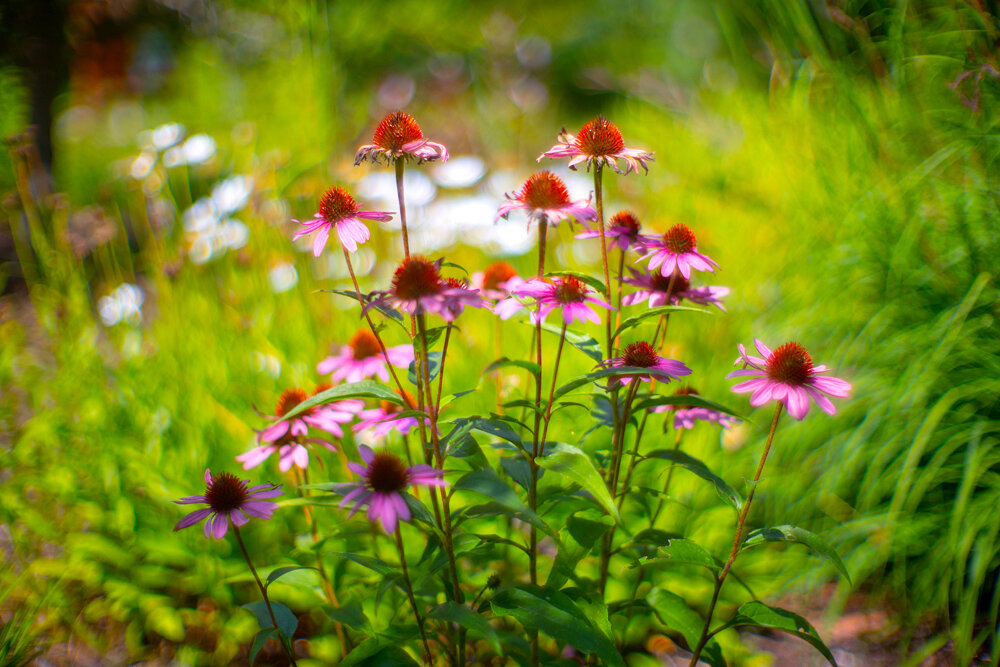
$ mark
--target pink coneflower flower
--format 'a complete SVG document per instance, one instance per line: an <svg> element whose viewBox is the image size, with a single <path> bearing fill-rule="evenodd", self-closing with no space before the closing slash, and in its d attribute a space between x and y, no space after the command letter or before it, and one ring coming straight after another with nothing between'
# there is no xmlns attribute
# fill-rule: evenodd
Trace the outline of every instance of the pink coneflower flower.
<svg viewBox="0 0 1000 667"><path fill-rule="evenodd" d="M651 258L647 268L651 271L659 267L662 275L668 277L677 269L685 279L689 279L691 270L714 272L717 263L705 255L697 252L697 239L691 228L683 224L677 224L672 227L661 237L647 237L641 245L642 249L649 252L638 261Z"/></svg>
<svg viewBox="0 0 1000 667"><path fill-rule="evenodd" d="M519 191L506 195L508 200L500 206L494 221L495 224L502 216L505 220L512 211L522 209L528 211L528 220L546 221L555 225L564 220L578 220L585 224L597 218L596 210L589 205L589 200L572 202L565 185L561 179L547 170L530 176Z"/></svg>
<svg viewBox="0 0 1000 667"><path fill-rule="evenodd" d="M287 420L281 420L259 432L257 438L263 445L236 457L246 470L258 466L276 451L279 455L279 469L286 473L293 464L304 470L308 466L309 458L307 446L322 446L332 451L337 449L330 442L316 438L306 438L310 426L326 431L341 439L344 434L340 424L351 422L364 405L363 401L350 399L314 407ZM275 420L311 396L298 387L284 391L277 402ZM313 395L330 388L330 385L319 385Z"/></svg>
<svg viewBox="0 0 1000 667"><path fill-rule="evenodd" d="M332 373L330 381L336 384L343 380L349 383L358 382L369 377L377 377L387 383L390 378L385 359L377 338L369 330L365 329L357 332L350 340L347 345L341 346L339 354L326 358L317 365L317 372L322 375ZM400 345L386 348L386 353L391 364L399 368L406 368L415 359L412 345Z"/></svg>
<svg viewBox="0 0 1000 667"><path fill-rule="evenodd" d="M477 291L449 283L442 278L439 271L440 262L432 262L420 256L411 256L403 261L393 275L390 290L373 292L368 303L364 308L368 309L377 304L401 310L413 315L436 313L447 321L453 321L465 306L481 308L487 305Z"/></svg>
<svg viewBox="0 0 1000 667"><path fill-rule="evenodd" d="M367 227L361 220L390 221L393 213L360 210L360 206L346 190L335 186L326 191L320 202L318 211L313 219L303 222L292 220L303 227L293 235L293 240L312 233L316 232L313 244L313 255L319 257L327 242L331 228L335 226L340 241L345 248L352 253L356 251L358 245L366 242L370 237L370 232Z"/></svg>
<svg viewBox="0 0 1000 667"><path fill-rule="evenodd" d="M357 434L371 428L373 437L380 438L387 435L394 430L404 435L410 432L418 423L417 418L413 416L393 417L405 409L416 409L416 400L407 393L405 399L409 407L404 407L390 401L381 401L378 407L364 410L359 413L359 422L352 428ZM424 418L425 424L430 425L429 418Z"/></svg>
<svg viewBox="0 0 1000 667"><path fill-rule="evenodd" d="M640 232L640 222L634 214L628 211L621 211L613 216L609 221L605 234L610 243L609 247L616 245L623 251L641 242L643 238ZM599 230L589 230L575 235L577 239L599 238L601 234Z"/></svg>
<svg viewBox="0 0 1000 667"><path fill-rule="evenodd" d="M725 312L721 299L729 294L729 287L715 286L691 287L690 282L679 274L672 278L657 271L648 274L629 268L633 278L624 277L623 282L641 288L623 297L622 304L633 305L648 299L649 308L667 305L668 290L670 290L670 305L676 305L683 299L702 305L713 305ZM669 289L673 279L673 289Z"/></svg>
<svg viewBox="0 0 1000 667"><path fill-rule="evenodd" d="M443 472L424 464L407 467L398 456L385 450L377 452L362 444L358 450L366 466L348 461L348 467L362 478L362 482L342 486L345 494L340 504L341 509L353 500L354 504L348 519L362 506L368 505L367 517L371 522L379 520L387 533L394 534L399 520L410 521L411 513L402 494L410 485L437 486L447 486L447 482L442 479Z"/></svg>
<svg viewBox="0 0 1000 667"><path fill-rule="evenodd" d="M730 415L708 408L696 406L680 406L664 405L654 407L652 412L675 412L673 427L676 430L693 428L695 422L699 420L717 424L725 430L737 424L740 420ZM674 392L674 396L698 395L697 391L688 387L684 387Z"/></svg>
<svg viewBox="0 0 1000 667"><path fill-rule="evenodd" d="M269 519L278 505L263 499L284 495L278 484L264 484L248 488L249 480L241 480L229 473L220 473L214 476L206 469L204 477L206 485L206 491L204 495L186 497L173 502L180 504L206 503L210 507L197 510L187 515L176 524L174 532L198 523L207 517L212 517L205 525L205 536L220 539L226 535L230 520L236 526L241 526L247 523L250 517Z"/></svg>
<svg viewBox="0 0 1000 667"><path fill-rule="evenodd" d="M810 397L826 414L834 415L837 409L824 393L836 397L847 397L852 388L851 384L841 379L818 375L830 371L825 365L814 366L810 356L803 346L795 342L786 343L772 351L758 339L754 339L755 347L762 357L748 355L743 345L738 345L740 357L735 361L751 367L731 372L726 378L753 376L759 377L734 385L731 390L737 393L753 392L749 403L756 408L771 400L782 401L791 416L797 420L803 419L809 411Z"/></svg>
<svg viewBox="0 0 1000 667"><path fill-rule="evenodd" d="M387 164L399 159L417 158L418 162L447 161L449 157L446 147L442 144L430 141L423 137L422 131L413 117L405 112L389 112L378 125L373 136L373 143L361 146L356 154L354 166L360 165L367 158L376 164L383 158Z"/></svg>
<svg viewBox="0 0 1000 667"><path fill-rule="evenodd" d="M603 367L634 367L647 368L649 372L630 375L612 377L610 383L612 388L620 384L627 385L634 379L648 381L655 380L663 382L668 382L672 379L691 374L691 369L679 361L659 356L653 346L647 342L633 342L626 346L620 357L612 358L602 361L599 365Z"/></svg>
<svg viewBox="0 0 1000 667"><path fill-rule="evenodd" d="M568 167L575 170L577 164L586 161L588 171L594 162L611 166L616 172L627 174L632 171L637 171L640 166L648 173L647 161L654 161L653 153L639 149L626 148L621 134L615 125L604 118L600 116L584 125L577 137L568 133L564 128L558 136L558 143L538 157L539 162L544 158L570 158ZM617 159L625 160L626 168L623 173L617 166Z"/></svg>
<svg viewBox="0 0 1000 667"><path fill-rule="evenodd" d="M498 261L488 266L484 271L473 273L472 278L472 285L479 290L480 294L486 298L495 299L502 299L509 296L511 289L524 281L518 276L515 268L506 262Z"/></svg>
<svg viewBox="0 0 1000 667"><path fill-rule="evenodd" d="M512 294L522 297L533 298L540 307L539 312L531 312L531 321L536 322L540 318L542 322L548 314L559 307L562 311L563 322L568 325L577 320L600 323L600 316L587 304L593 304L612 310L616 310L610 304L590 295L592 291L580 280L572 276L565 276L542 280L535 279L527 281L512 290ZM514 299L517 309L512 306L501 308L507 302L501 302L494 311L503 319L507 319L522 306Z"/></svg>

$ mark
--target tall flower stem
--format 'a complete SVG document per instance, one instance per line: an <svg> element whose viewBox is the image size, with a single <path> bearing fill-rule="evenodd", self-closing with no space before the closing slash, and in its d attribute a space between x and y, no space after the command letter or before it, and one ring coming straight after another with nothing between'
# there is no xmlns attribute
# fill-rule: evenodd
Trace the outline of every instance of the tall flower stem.
<svg viewBox="0 0 1000 667"><path fill-rule="evenodd" d="M640 383L640 379L633 379L627 390L623 413L619 423L615 424L617 428L613 429L612 454L608 472L608 487L613 499L617 496L621 462L624 456L624 440L629 418L630 409ZM599 587L600 593L603 597L606 587L615 530L614 525L602 539Z"/></svg>
<svg viewBox="0 0 1000 667"><path fill-rule="evenodd" d="M405 160L401 157L394 159L396 186L403 241L404 256L407 260L410 256L406 218L406 212L404 200L404 170Z"/></svg>
<svg viewBox="0 0 1000 667"><path fill-rule="evenodd" d="M653 529L665 503L665 499L669 491L673 474L676 464L672 461L668 469L667 476L664 485L661 497L650 521L650 528ZM679 450L683 434L685 429L676 429L676 433L674 449L675 453Z"/></svg>
<svg viewBox="0 0 1000 667"><path fill-rule="evenodd" d="M239 546L244 557L251 571L260 591L272 622L273 626L278 633L282 644L286 651L293 667L297 667L297 665L291 643L291 637L285 637L279 627L268 596L266 589L253 565L241 536L238 526L232 521L232 526Z"/></svg>
<svg viewBox="0 0 1000 667"><path fill-rule="evenodd" d="M414 595L411 581L408 571L403 543L401 526L398 526L395 532L396 543L400 559L401 566L407 594L414 614L416 618L419 630L423 644L427 662L433 665L433 658L429 646L424 624L424 619L420 612Z"/></svg>
<svg viewBox="0 0 1000 667"><path fill-rule="evenodd" d="M595 162L593 171L594 177L594 185L595 203L597 215L597 224L600 232L602 265L605 288L605 298L608 303L612 303L610 278L605 225L603 211L602 166L599 162ZM613 354L612 325L610 316L605 321L606 329L606 358L611 358Z"/></svg>
<svg viewBox="0 0 1000 667"><path fill-rule="evenodd" d="M558 374L559 365L566 336L567 325L564 323L561 331L553 368L548 399L546 404L544 420L541 437L538 443L538 457L544 456L544 451L547 434L552 412L552 405ZM532 482L537 486L537 474ZM537 487L535 494L537 495Z"/></svg>
<svg viewBox="0 0 1000 667"><path fill-rule="evenodd" d="M617 274L617 296L616 303L617 309L615 326L615 330L621 325L621 316L623 305L623 279L626 250L620 248L619 260Z"/></svg>
<svg viewBox="0 0 1000 667"><path fill-rule="evenodd" d="M782 402L777 402L768 437L755 474L748 496L738 520L731 552L721 572L717 578L712 599L708 611L704 627L698 644L694 651L688 667L695 667L709 638L710 626L723 584L735 561L743 538L743 531L746 519L767 457L772 444L783 406Z"/></svg>
<svg viewBox="0 0 1000 667"><path fill-rule="evenodd" d="M435 415L439 414L441 401L444 376L445 363L453 326L449 321L446 326L445 336L442 349L442 353L439 371L437 395L434 407Z"/></svg>

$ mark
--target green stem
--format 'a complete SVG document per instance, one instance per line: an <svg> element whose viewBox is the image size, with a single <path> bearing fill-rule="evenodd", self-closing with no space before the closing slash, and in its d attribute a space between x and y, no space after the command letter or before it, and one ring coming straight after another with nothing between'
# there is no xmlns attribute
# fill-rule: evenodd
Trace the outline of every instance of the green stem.
<svg viewBox="0 0 1000 667"><path fill-rule="evenodd" d="M404 258L409 259L410 255L408 241L408 236L406 220L406 213L404 199L404 166L405 162L403 158L396 158L394 161L396 186L404 250Z"/></svg>
<svg viewBox="0 0 1000 667"><path fill-rule="evenodd" d="M668 469L668 473L664 485L661 498L659 499L657 507L652 516L650 523L650 529L654 528L659 515L665 503L665 497L668 493L670 487L673 472L676 466L675 462L672 461ZM674 452L678 451L682 440L684 429L676 429L677 434L675 440Z"/></svg>
<svg viewBox="0 0 1000 667"><path fill-rule="evenodd" d="M739 518L730 555L717 579L713 595L699 642L693 653L689 667L695 667L709 638L710 627L715 608L724 582L736 559L741 544L744 525L767 457L773 441L774 436L782 410L783 404L778 401L775 411L766 443L756 471L750 491Z"/></svg>
<svg viewBox="0 0 1000 667"><path fill-rule="evenodd" d="M282 644L286 651L293 667L297 667L297 665L291 643L291 637L285 637L278 624L265 588L256 570L253 565L241 536L238 526L233 521L232 525L238 544L258 586L268 611L274 628L282 640Z"/></svg>
<svg viewBox="0 0 1000 667"><path fill-rule="evenodd" d="M401 526L397 526L396 535L396 542L399 554L403 576L406 586L406 591L417 622L424 648L427 662L433 665L433 660L425 630L424 620L419 610L413 591L411 580L409 576L401 533Z"/></svg>

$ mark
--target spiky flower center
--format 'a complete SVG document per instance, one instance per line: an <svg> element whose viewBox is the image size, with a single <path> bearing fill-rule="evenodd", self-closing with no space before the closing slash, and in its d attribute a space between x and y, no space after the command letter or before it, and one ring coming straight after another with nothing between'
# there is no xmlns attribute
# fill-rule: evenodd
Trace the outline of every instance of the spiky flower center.
<svg viewBox="0 0 1000 667"><path fill-rule="evenodd" d="M648 368L654 366L657 362L658 356L652 345L647 342L640 341L629 344L623 351L622 359L623 365L627 366Z"/></svg>
<svg viewBox="0 0 1000 667"><path fill-rule="evenodd" d="M404 112L398 111L387 114L379 124L375 131L373 141L378 147L391 151L400 151L404 145L423 138L422 132L418 124L412 116Z"/></svg>
<svg viewBox="0 0 1000 667"><path fill-rule="evenodd" d="M518 196L519 199L533 209L548 209L561 207L567 205L570 200L566 186L560 178L548 171L545 171L531 175L524 184Z"/></svg>
<svg viewBox="0 0 1000 667"><path fill-rule="evenodd" d="M675 272L675 276L663 276L658 270L652 277L652 289L656 291L666 293L670 289L670 285L673 280L673 285L672 294L675 295L687 291L690 287L689 280L685 279L679 272Z"/></svg>
<svg viewBox="0 0 1000 667"><path fill-rule="evenodd" d="M510 264L503 262L495 262L485 269L483 277L483 289L488 290L494 290L499 289L499 285L513 278L517 275L516 270Z"/></svg>
<svg viewBox="0 0 1000 667"><path fill-rule="evenodd" d="M350 194L342 188L334 186L327 190L321 199L319 207L319 214L326 222L334 224L347 218L353 217L357 213L359 209L358 205Z"/></svg>
<svg viewBox="0 0 1000 667"><path fill-rule="evenodd" d="M240 480L232 474L223 472L212 476L211 482L207 486L205 497L209 505L214 512L227 515L233 510L240 509L249 498L249 492L244 481Z"/></svg>
<svg viewBox="0 0 1000 667"><path fill-rule="evenodd" d="M458 279L449 277L444 279L444 284L449 287L463 289L468 290L469 284L466 280L462 279Z"/></svg>
<svg viewBox="0 0 1000 667"><path fill-rule="evenodd" d="M391 282L393 292L399 299L411 300L438 294L442 288L443 282L436 264L422 257L416 256L411 256L400 265L395 272Z"/></svg>
<svg viewBox="0 0 1000 667"><path fill-rule="evenodd" d="M377 356L381 354L381 348L375 335L368 330L359 330L350 340L348 344L352 351L352 356L355 361L363 360L372 357Z"/></svg>
<svg viewBox="0 0 1000 667"><path fill-rule="evenodd" d="M685 386L676 390L672 395L677 396L699 395L699 392L694 389L687 386ZM672 412L682 408L686 408L691 406L681 406L673 405L669 407Z"/></svg>
<svg viewBox="0 0 1000 667"><path fill-rule="evenodd" d="M614 215L609 222L610 227L616 226L626 228L628 231L627 235L631 237L637 236L640 230L640 222L634 214L628 211L621 211Z"/></svg>
<svg viewBox="0 0 1000 667"><path fill-rule="evenodd" d="M813 363L809 354L803 346L795 342L784 343L773 351L766 363L766 374L772 380L793 385L804 385L812 375Z"/></svg>
<svg viewBox="0 0 1000 667"><path fill-rule="evenodd" d="M409 472L403 461L393 453L386 451L378 451L369 464L368 473L368 485L373 491L387 493L400 492L406 489L409 481Z"/></svg>
<svg viewBox="0 0 1000 667"><path fill-rule="evenodd" d="M309 398L309 396L302 388L291 388L282 393L278 400L276 408L276 416L280 417L283 416L300 403Z"/></svg>
<svg viewBox="0 0 1000 667"><path fill-rule="evenodd" d="M558 302L565 304L580 302L584 302L587 292L586 285L578 279L572 276L566 276L557 283L554 295Z"/></svg>
<svg viewBox="0 0 1000 667"><path fill-rule="evenodd" d="M621 133L615 125L603 117L599 116L585 125L576 137L576 145L583 154L590 157L601 157L615 155L622 151L624 147L624 143Z"/></svg>
<svg viewBox="0 0 1000 667"><path fill-rule="evenodd" d="M672 227L665 233L663 238L666 246L673 254L682 254L696 250L697 241L694 232L687 226L683 224L677 224Z"/></svg>

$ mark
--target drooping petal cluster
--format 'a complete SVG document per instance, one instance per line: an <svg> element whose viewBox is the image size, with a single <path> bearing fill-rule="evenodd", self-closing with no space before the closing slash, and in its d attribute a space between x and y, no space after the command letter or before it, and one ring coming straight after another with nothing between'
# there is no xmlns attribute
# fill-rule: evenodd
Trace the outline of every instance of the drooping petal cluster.
<svg viewBox="0 0 1000 667"><path fill-rule="evenodd" d="M398 111L387 114L376 128L372 143L360 147L356 153L354 165L358 166L367 159L377 164L383 159L387 164L400 159L415 158L418 162L445 161L449 159L447 148L442 144L430 141L424 137L419 125L413 117L405 112Z"/></svg>
<svg viewBox="0 0 1000 667"><path fill-rule="evenodd" d="M672 227L661 237L647 236L641 244L642 250L648 253L637 261L649 259L648 269L652 271L659 266L662 276L670 277L676 269L686 279L690 279L691 270L714 272L717 263L706 255L697 252L697 238L688 225L678 224Z"/></svg>
<svg viewBox="0 0 1000 667"><path fill-rule="evenodd" d="M702 406L686 406L664 405L654 407L652 412L674 412L673 428L676 430L693 428L696 421L704 421L716 424L724 429L728 429L742 421L728 414ZM674 396L698 395L697 391L689 387L683 387L674 392Z"/></svg>
<svg viewBox="0 0 1000 667"><path fill-rule="evenodd" d="M666 305L675 305L685 300L702 305L714 305L724 312L726 311L721 299L730 294L730 288L722 286L712 286L692 287L688 279L679 274L672 276L665 276L657 270L647 274L630 268L633 277L624 277L623 282L640 288L622 298L623 305L634 305L647 300L650 308Z"/></svg>
<svg viewBox="0 0 1000 667"><path fill-rule="evenodd" d="M411 256L403 261L395 272L389 290L372 292L364 309L372 308L377 305L398 309L413 315L436 313L448 322L453 321L466 306L481 308L487 305L477 290L460 285L454 281L450 282L441 277L439 269L440 261L434 262L418 256Z"/></svg>
<svg viewBox="0 0 1000 667"><path fill-rule="evenodd" d="M343 380L349 383L358 382L370 377L376 377L387 383L390 378L386 362L386 355L390 363L397 368L406 368L415 359L412 345L403 345L388 347L384 356L376 336L366 329L358 331L346 345L341 346L338 354L329 356L318 364L317 372L322 375L331 374L331 382L338 383Z"/></svg>
<svg viewBox="0 0 1000 667"><path fill-rule="evenodd" d="M731 372L726 378L743 377L754 377L731 387L732 391L738 393L752 392L749 403L756 408L771 400L781 401L791 416L797 420L803 419L809 411L811 398L825 413L832 415L836 413L836 408L826 395L843 398L848 396L852 386L844 380L823 375L830 370L824 365L814 366L811 357L803 346L794 342L785 343L772 351L760 339L754 339L755 347L761 356L749 355L742 344L738 344L739 356L734 365L744 364L745 368Z"/></svg>
<svg viewBox="0 0 1000 667"><path fill-rule="evenodd" d="M648 173L647 162L654 160L653 153L639 149L626 148L621 133L615 125L606 119L600 116L586 124L576 136L569 133L563 128L557 139L557 144L538 157L539 162L544 158L570 158L568 167L575 170L578 164L586 162L588 171L594 163L611 166L618 173L627 174L641 167ZM616 165L619 159L623 160L626 166L624 172Z"/></svg>
<svg viewBox="0 0 1000 667"><path fill-rule="evenodd" d="M625 347L621 356L604 360L599 365L606 368L621 367L628 367L647 368L648 372L612 377L609 386L627 385L634 379L646 381L656 380L660 382L668 382L674 379L691 374L691 369L679 361L659 356L653 346L647 342L642 341L632 343Z"/></svg>
<svg viewBox="0 0 1000 667"><path fill-rule="evenodd" d="M359 205L347 191L339 187L332 187L322 197L318 211L313 219L305 221L292 220L303 227L293 235L293 241L307 234L316 233L313 243L313 255L319 257L327 243L331 229L335 227L341 244L350 252L355 252L358 245L367 242L370 237L370 232L367 227L361 220L390 221L393 213L374 211L362 211Z"/></svg>
<svg viewBox="0 0 1000 667"><path fill-rule="evenodd" d="M241 480L228 473L220 473L214 476L206 469L204 477L207 491L202 495L185 497L173 502L180 504L190 504L203 503L209 505L187 515L176 524L174 532L198 523L207 517L211 517L205 524L205 536L220 539L226 535L231 520L235 527L248 523L250 517L265 519L269 519L278 505L264 500L283 495L279 485L265 484L249 487L249 480Z"/></svg>
<svg viewBox="0 0 1000 667"><path fill-rule="evenodd" d="M557 309L561 310L563 322L568 326L575 321L600 323L600 316L590 306L595 305L611 310L616 310L613 306L595 297L587 285L573 276L564 276L543 280L533 279L520 284L512 290L512 294L517 297L534 299L538 309L532 311L530 317L532 322L544 321L548 314ZM502 319L507 319L524 306L516 299L513 298L500 302L494 310Z"/></svg>
<svg viewBox="0 0 1000 667"><path fill-rule="evenodd" d="M613 216L608 222L605 236L613 245L617 245L623 252L645 240L640 231L640 222L634 214L628 211L621 211ZM575 235L576 239L600 238L601 234L600 230L588 230Z"/></svg>
<svg viewBox="0 0 1000 667"><path fill-rule="evenodd" d="M425 464L416 465L407 467L398 456L384 449L377 452L362 444L358 450L365 465L349 462L348 467L361 478L361 482L343 485L340 490L344 495L340 504L341 508L353 502L353 507L348 517L352 517L362 506L368 506L367 518L372 522L379 521L388 534L394 534L400 521L410 521L411 513L402 494L409 486L418 485L439 487L448 485L442 478L443 472Z"/></svg>
<svg viewBox="0 0 1000 667"><path fill-rule="evenodd" d="M544 221L555 225L564 220L577 220L585 224L597 218L596 210L589 205L589 200L571 201L566 186L560 178L547 170L530 176L520 190L507 196L507 200L499 208L494 224L501 218L506 219L512 211L520 209L527 211L529 221Z"/></svg>

